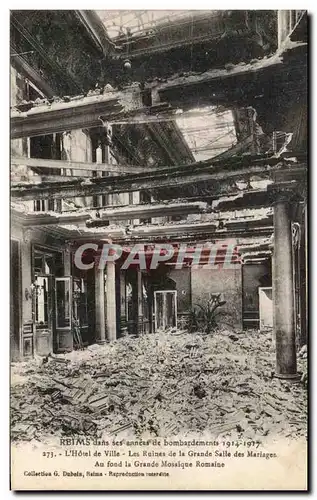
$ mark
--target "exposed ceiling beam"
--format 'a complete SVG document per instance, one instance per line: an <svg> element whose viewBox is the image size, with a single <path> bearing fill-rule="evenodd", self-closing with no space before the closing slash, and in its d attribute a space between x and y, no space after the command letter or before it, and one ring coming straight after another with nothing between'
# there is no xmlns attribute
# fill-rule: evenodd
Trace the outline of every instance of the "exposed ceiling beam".
<svg viewBox="0 0 317 500"><path fill-rule="evenodd" d="M108 36L107 31L104 25L99 17L94 10L76 10L75 12L80 21L84 26L90 35L92 39L97 47L107 57L115 55L115 45Z"/></svg>
<svg viewBox="0 0 317 500"><path fill-rule="evenodd" d="M23 165L32 168L48 169L47 176L50 170L76 170L82 172L80 176L85 177L87 171L87 177L92 177L92 171L121 174L133 174L150 172L157 173L157 166L143 165L131 165L103 163L89 162L84 162L69 160L60 160L36 158L19 157L13 156L10 158L11 165ZM237 149L236 151L235 146L226 152L214 157L213 162L215 163L219 160L223 161L236 155L240 151ZM165 166L160 167L160 170L175 169L175 165ZM195 165L194 164L188 164L188 169ZM292 156L296 153L290 153L288 156ZM63 180L67 180L67 176L65 175ZM286 158L287 156L283 154L282 158Z"/></svg>
<svg viewBox="0 0 317 500"><path fill-rule="evenodd" d="M270 57L260 59L248 64L237 64L230 68L212 69L200 74L177 75L162 82L154 81L148 85L155 90L163 101L176 105L189 103L192 105L202 103L232 103L248 100L253 92L253 99L257 94L263 94L264 89L268 91L270 87L266 88L269 79L275 82L290 82L294 88L296 83L307 83L307 78L304 69L307 63L304 57L307 52L307 44L303 42L292 42L288 40L279 51ZM298 56L297 65L300 60L303 68L294 68L294 60ZM292 79L296 73L296 79ZM204 87L205 92L201 92Z"/></svg>
<svg viewBox="0 0 317 500"><path fill-rule="evenodd" d="M27 226L68 224L86 222L88 227L93 227L102 226L106 226L106 221L115 221L136 219L140 218L159 217L178 215L198 214L203 212L206 208L208 204L200 202L179 203L175 202L173 203L154 203L150 205L144 204L123 206L123 207L117 206L103 210L98 211L99 218L96 218L96 209L79 210L76 212L64 212L60 214L56 212L46 213L36 212L38 213L29 213L25 214L13 209L13 215L21 221L22 225Z"/></svg>
<svg viewBox="0 0 317 500"><path fill-rule="evenodd" d="M155 54L168 51L179 47L183 48L188 46L192 47L196 44L210 41L219 40L224 31L223 26L222 11L212 11L206 12L195 11L195 16L190 16L186 19L179 19L169 20L164 23L160 23L151 29L139 33L135 33L130 39L125 35L114 38L117 46L121 46L121 54L118 50L117 58L125 58L127 45L129 49L129 58L133 59L142 56L152 56ZM245 29L244 35L246 35L247 29ZM150 30L150 33L145 32Z"/></svg>
<svg viewBox="0 0 317 500"><path fill-rule="evenodd" d="M142 101L141 92L138 86L132 86L121 92L109 92L105 94L86 97L75 98L66 103L50 103L32 107L27 111L13 111L11 115L11 138L15 138L41 135L81 128L88 128L100 126L100 116L104 121L115 122L130 118L139 123L145 123L153 121L176 118L175 109L166 108L166 102L170 105L192 108L202 104L217 104L221 102L231 107L235 104L248 105L251 97L252 103L257 95L272 88L268 81L274 80L274 86L279 89L281 85L292 85L292 91L296 90L296 84L302 91L307 83L307 79L305 70L306 60L303 56L308 47L305 43L289 41L288 45L271 57L257 61L253 64L237 65L230 69L212 70L204 73L172 78L163 83L154 81L151 85L153 91L159 98L161 105L144 108ZM295 57L298 52L301 59L302 67L289 58ZM27 108L33 105L30 103Z"/></svg>
<svg viewBox="0 0 317 500"><path fill-rule="evenodd" d="M241 190L233 184L239 179L249 180L255 176L265 178L272 177L275 172L283 171L290 172L295 169L297 173L301 169L305 174L305 166L290 162L289 164L281 158L256 158L251 157L241 157L235 160L213 161L212 159L187 166L174 167L167 170L161 169L149 173L133 174L121 176L98 177L87 179L66 180L62 182L50 182L34 184L17 185L11 188L12 198L21 198L26 200L53 198L57 199L137 191L145 189L153 189L195 184L200 181L215 181L214 188L216 194L233 191L237 193Z"/></svg>
<svg viewBox="0 0 317 500"><path fill-rule="evenodd" d="M122 165L107 164L88 162L69 161L33 158L17 157L11 157L11 164L16 165L25 165L31 168L42 168L50 170L51 169L66 170L91 171L86 175L90 177L92 176L92 171L103 172L109 172L125 174L132 173L140 173L154 170L157 167L132 165Z"/></svg>
<svg viewBox="0 0 317 500"><path fill-rule="evenodd" d="M271 237L273 233L273 226L261 226L261 221L259 220L258 227L252 227L245 229L236 228L232 227L227 229L218 229L217 223L186 223L182 224L176 223L167 223L163 225L138 225L128 228L116 226L105 228L95 228L79 229L77 235L74 231L74 238L76 242L91 241L98 241L109 240L115 242L143 242L158 241L163 242L197 240L226 240L241 237L245 238L250 237Z"/></svg>
<svg viewBox="0 0 317 500"><path fill-rule="evenodd" d="M195 160L194 156L183 135L180 130L175 121L171 121L166 124L168 128L166 129L161 127L161 122L155 122L147 124L147 129L149 130L153 140L159 144L161 148L165 151L169 159L173 164L177 164L182 162L183 156L179 150L176 146L178 143L181 144L187 158L187 162L191 161L194 162ZM173 141L173 134L177 135L177 141Z"/></svg>
<svg viewBox="0 0 317 500"><path fill-rule="evenodd" d="M80 223L85 223L86 220L90 218L90 214L77 212L78 213L68 213L64 215L56 213L31 212L27 213L21 212L11 207L11 214L13 222L17 222L24 227L32 227L41 226L58 225Z"/></svg>
<svg viewBox="0 0 317 500"><path fill-rule="evenodd" d="M135 226L131 231L131 235L146 238L148 235L153 236L164 236L169 237L171 233L173 235L189 233L191 234L200 233L208 233L216 230L220 234L226 234L231 231L252 230L252 229L267 232L271 234L273 230L273 220L268 218L259 218L252 220L246 221L233 220L224 222L222 231L219 228L218 221L198 222L190 224L189 222L178 223L177 225L174 223L165 223L159 226L148 224ZM91 224L87 224L87 227L96 227ZM107 227L104 224L102 227Z"/></svg>
<svg viewBox="0 0 317 500"><path fill-rule="evenodd" d="M249 210L237 210L230 212L217 213L213 212L211 207L205 202L189 202L177 200L171 200L170 202L119 206L112 206L102 209L82 209L67 211L61 213L52 211L46 212L25 212L21 206L18 208L13 205L11 210L12 220L17 222L24 227L49 226L58 226L70 224L86 224L86 227L107 227L106 221L120 221L142 218L163 217L171 215L177 215L186 216L190 214L205 214L201 217L202 222L211 222L216 223L218 227L230 227L230 221L238 220L242 228L246 224L249 226L256 225L259 219L263 220L263 225L267 225L272 222L272 210L260 208Z"/></svg>
<svg viewBox="0 0 317 500"><path fill-rule="evenodd" d="M140 237L144 239L149 236L163 236L167 238L177 235L184 236L189 234L192 235L198 233L207 233L214 236L217 235L225 237L229 234L233 234L235 231L240 233L239 221L232 221L230 229L218 229L218 225L216 221L215 222L185 223L183 224L169 223L157 226L151 225L137 226L131 230L131 236ZM266 218L262 219L258 219L256 227L246 228L249 230L254 230L254 235L258 230L262 235L263 231L266 234L271 234L273 230L273 226L262 226L262 222L267 222Z"/></svg>
<svg viewBox="0 0 317 500"><path fill-rule="evenodd" d="M227 196L218 197L213 203L213 210L220 212L230 210L236 210L257 207L268 207L272 205L272 201L268 195L267 189L266 188L260 189L244 190L237 194L231 196Z"/></svg>
<svg viewBox="0 0 317 500"><path fill-rule="evenodd" d="M106 121L113 120L125 114L136 114L135 109L142 111L143 107L141 101L140 91L138 87L131 87L129 90L120 92L109 92L99 95L68 97L55 101L50 102L44 100L39 106L32 103L16 106L11 113L11 138L29 137L71 130L88 128L99 127Z"/></svg>
<svg viewBox="0 0 317 500"><path fill-rule="evenodd" d="M189 244L195 245L199 242L203 243L228 242L228 239L235 241L238 248L245 246L249 246L252 242L260 243L271 239L273 232L273 228L261 228L246 230L220 230L213 231L207 230L206 225L200 232L198 228L192 233L187 226L185 231L181 232L179 226L173 225L179 229L175 233L170 226L164 234L148 233L145 238L144 234L138 234L137 227L126 235L125 228L91 229L82 230L77 229L73 226L50 226L40 226L33 228L25 228L31 235L35 232L46 235L70 244L74 249L84 243L92 242L100 244L112 242L117 244L130 245L137 243L168 243L173 244L186 242Z"/></svg>

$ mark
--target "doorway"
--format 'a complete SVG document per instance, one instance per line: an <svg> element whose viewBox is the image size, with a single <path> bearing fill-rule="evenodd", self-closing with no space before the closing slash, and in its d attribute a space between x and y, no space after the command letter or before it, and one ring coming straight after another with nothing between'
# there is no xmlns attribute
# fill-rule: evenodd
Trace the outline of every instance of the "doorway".
<svg viewBox="0 0 317 500"><path fill-rule="evenodd" d="M155 316L155 331L160 330L165 330L177 326L177 290L159 290L154 292Z"/></svg>
<svg viewBox="0 0 317 500"><path fill-rule="evenodd" d="M55 284L54 277L63 275L63 257L62 253L48 248L33 246L32 273L32 282L34 289L34 293L32 302L34 322L36 335L35 336L35 350L36 354L45 356L53 351L55 342L54 335L56 325L54 312L55 308L55 301L54 290Z"/></svg>
<svg viewBox="0 0 317 500"><path fill-rule="evenodd" d="M19 242L15 240L11 240L10 255L10 262L11 266L10 273L10 344L11 360L16 362L19 358L20 352L20 320L21 312L20 277Z"/></svg>

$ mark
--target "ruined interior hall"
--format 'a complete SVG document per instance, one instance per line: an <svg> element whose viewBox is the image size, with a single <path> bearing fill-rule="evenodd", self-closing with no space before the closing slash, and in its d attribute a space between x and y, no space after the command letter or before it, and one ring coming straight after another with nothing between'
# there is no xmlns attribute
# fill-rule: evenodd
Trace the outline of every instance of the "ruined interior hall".
<svg viewBox="0 0 317 500"><path fill-rule="evenodd" d="M204 311L212 303L219 308L217 326L253 336L254 332L271 331L274 340L275 376L286 379L297 378L298 351L307 343L308 264L307 207L307 14L306 10L164 11L12 10L10 17L11 127L11 243L10 332L11 360L15 362L65 353L114 342L125 337L149 339L158 331L207 329L197 311ZM118 259L108 259L103 267L98 265L105 245L115 245L122 250ZM173 259L160 259L155 269L150 265L159 246L173 248ZM128 267L123 264L137 244L140 251ZM83 245L82 268L77 267L74 256ZM210 265L209 247L217 250ZM223 265L231 248L230 266ZM203 249L194 263L197 248Z"/></svg>

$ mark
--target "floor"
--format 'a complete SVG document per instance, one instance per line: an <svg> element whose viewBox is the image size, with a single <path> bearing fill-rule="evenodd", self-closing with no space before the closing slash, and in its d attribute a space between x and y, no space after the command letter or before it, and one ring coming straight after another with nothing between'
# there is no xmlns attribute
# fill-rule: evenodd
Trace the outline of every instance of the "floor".
<svg viewBox="0 0 317 500"><path fill-rule="evenodd" d="M290 383L274 378L274 349L271 332L221 330L208 335L171 329L170 331L136 337L125 337L103 346L93 345L85 349L67 354L34 359L12 365L11 413L12 439L17 442L29 441L83 435L101 438L107 435L118 436L140 436L147 435L165 437L207 432L216 437L229 437L233 439L263 440L266 435L272 438L277 436L306 438L307 397L306 384L307 360L303 349L298 359L298 370L304 374L300 383Z"/></svg>

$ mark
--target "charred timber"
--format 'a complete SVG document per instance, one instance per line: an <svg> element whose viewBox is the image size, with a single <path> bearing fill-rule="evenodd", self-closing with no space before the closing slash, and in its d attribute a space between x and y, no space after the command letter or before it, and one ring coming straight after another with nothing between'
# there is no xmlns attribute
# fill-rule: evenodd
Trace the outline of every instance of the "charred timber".
<svg viewBox="0 0 317 500"><path fill-rule="evenodd" d="M141 205L115 206L108 209L98 211L95 209L88 209L84 211L70 212L63 212L61 215L56 212L46 213L39 212L26 214L18 212L13 209L13 215L18 218L23 226L53 225L66 224L85 222L87 227L105 227L108 221L116 221L127 220L142 218L182 215L186 216L189 214L198 214L203 213L206 209L207 204L202 202L190 203L172 203L162 204L155 203L152 205Z"/></svg>
<svg viewBox="0 0 317 500"><path fill-rule="evenodd" d="M136 87L130 87L129 90L120 92L111 91L103 94L70 97L66 96L62 99L54 100L54 98L39 103L29 102L13 108L11 115L11 139L29 137L71 130L98 127L102 125L103 121L116 121L120 117L142 112L143 108L141 102L140 91L137 85ZM144 112L149 112L148 108Z"/></svg>
<svg viewBox="0 0 317 500"><path fill-rule="evenodd" d="M286 40L282 47L272 56L252 60L247 65L243 62L220 69L211 69L202 73L189 73L185 75L177 75L162 82L153 82L152 86L158 93L161 99L174 105L190 105L202 103L209 104L228 104L239 103L239 105L251 105L266 92L272 99L272 91L281 92L281 88L286 89L290 87L293 91L299 87L303 92L307 87L307 42Z"/></svg>
<svg viewBox="0 0 317 500"><path fill-rule="evenodd" d="M305 165L292 162L287 162L287 158L267 157L260 155L246 155L241 157L215 161L211 159L203 162L199 162L191 165L158 170L148 173L103 177L87 179L66 180L62 182L49 182L36 184L18 185L11 188L12 197L26 199L61 199L67 197L75 197L127 192L166 187L178 187L182 185L188 185L202 181L215 181L215 189L216 195L220 184L223 191L228 190L239 192L239 188L232 185L234 181L240 179L249 179L253 176L260 176L264 178L270 178L277 171L305 170Z"/></svg>
<svg viewBox="0 0 317 500"><path fill-rule="evenodd" d="M86 176L85 172L88 172L87 176L91 176L93 171L102 172L109 172L125 174L132 173L140 173L156 169L154 167L133 165L122 165L106 164L91 162L68 161L36 158L12 157L11 162L12 165L25 165L31 168L37 168L46 169L49 176L49 170L74 170L83 171L81 175ZM63 177L67 179L67 176Z"/></svg>
<svg viewBox="0 0 317 500"><path fill-rule="evenodd" d="M143 107L140 88L131 86L122 92L109 92L102 95L97 95L77 98L68 98L69 102L59 103L52 102L42 106L35 106L31 103L23 104L25 111L20 106L19 111L13 111L11 117L11 138L28 137L78 129L101 126L100 117L105 121L114 122L119 122L126 118L134 117L136 121L153 121L153 115L165 111L165 117L173 118L175 112L169 108L178 106L192 108L202 104L223 104L231 107L237 104L241 106L250 105L256 106L259 100L271 99L274 92L279 99L281 92L307 92L307 45L303 42L289 42L288 46L281 51L266 59L262 59L249 64L239 64L230 69L213 70L200 74L190 74L168 79L165 83L154 82L149 86L161 97L159 106Z"/></svg>

